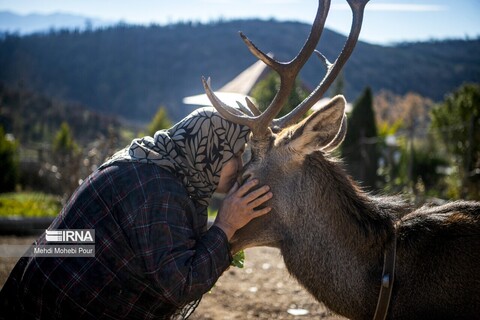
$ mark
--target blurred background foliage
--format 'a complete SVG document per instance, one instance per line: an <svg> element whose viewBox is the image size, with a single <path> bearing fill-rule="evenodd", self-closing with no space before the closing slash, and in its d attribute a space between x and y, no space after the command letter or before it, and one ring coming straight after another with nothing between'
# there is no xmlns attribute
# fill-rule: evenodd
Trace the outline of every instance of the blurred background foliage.
<svg viewBox="0 0 480 320"><path fill-rule="evenodd" d="M405 193L418 203L434 200L467 199L480 199L480 86L476 84L465 84L445 97L444 101L436 103L415 94L408 94L401 97L382 92L375 97L368 86L354 103L348 115L348 129L346 137L338 153L345 165L346 170L365 189L375 193L390 194ZM143 135L152 135L158 130L170 127L172 123L163 107L159 107L157 114L148 125L141 127L123 126L116 119L88 117L88 113L80 112L75 116L66 117L69 122L46 118L48 126L40 120L54 103L43 97L44 108L38 107L39 114L30 116L36 125L23 124L17 138L12 134L6 134L4 128L0 126L0 162L1 192L19 192L51 194L63 204L86 176L117 150L129 144L132 138ZM57 206L48 205L44 207L35 203L45 198L24 196L12 200L0 199L0 210L9 210L13 214L37 216L38 207L48 213ZM306 95L306 91L299 86L286 110L293 108ZM270 101L275 90L257 90L257 99ZM259 89L276 82L275 77L269 77L259 84ZM2 91L3 108L6 101L13 102L10 91ZM21 213L23 209L12 209L15 204L21 208L29 207L21 201L32 205L32 213ZM7 108L15 119L15 108ZM89 119L83 128L85 118Z"/></svg>
<svg viewBox="0 0 480 320"><path fill-rule="evenodd" d="M133 138L154 133L169 127L189 110L179 102L184 96L202 93L200 75L211 75L217 86L224 84L255 61L245 50L241 41L234 36L238 29L255 36L258 44L272 49L280 60L291 58L309 30L309 26L299 23L251 20L223 22L208 24L182 23L163 27L157 26L143 27L122 25L98 30L53 30L49 33L24 36L9 34L0 36L0 191L0 208L17 215L27 214L20 203L27 203L48 215L59 208L86 177L116 151L128 145ZM353 103L348 115L347 139L335 154L341 157L347 171L364 188L374 193L391 194L405 193L418 203L456 199L480 199L480 39L470 40L453 40L398 44L388 47L359 43L351 59L330 89L329 95L344 94ZM316 60L307 62L285 107L280 116L288 112L307 96L312 89L309 84L317 82L324 74L321 64ZM252 95L262 110L271 102L279 86L279 77L272 72L253 89ZM344 37L326 29L319 48L328 57L335 57L343 44ZM59 204L42 207L35 202L52 203L51 199ZM35 208L30 214L36 216L39 211Z"/></svg>
<svg viewBox="0 0 480 320"><path fill-rule="evenodd" d="M480 85L467 83L452 92L445 95L445 100L438 103L414 93L399 96L386 91L381 91L374 96L371 88L367 86L353 104L348 116L347 134L338 153L344 163L346 170L365 189L376 193L391 194L406 193L418 204L429 200L470 199L480 200ZM279 77L272 72L253 89L253 96L262 110L271 102L279 86ZM298 80L296 86L282 112L284 114L291 110L309 94ZM343 73L333 86L333 94L341 94L344 86Z"/></svg>

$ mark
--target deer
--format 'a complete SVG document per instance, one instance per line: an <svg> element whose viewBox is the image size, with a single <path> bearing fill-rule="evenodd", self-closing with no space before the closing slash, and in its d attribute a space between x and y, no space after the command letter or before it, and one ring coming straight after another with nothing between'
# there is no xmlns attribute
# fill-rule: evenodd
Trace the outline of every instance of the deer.
<svg viewBox="0 0 480 320"><path fill-rule="evenodd" d="M295 58L287 62L281 62L264 53L243 34L239 33L251 53L280 75L281 83L276 95L265 111L261 112L250 99L234 108L220 101L211 88L210 79L202 78L204 89L212 104L222 116L229 120L249 127L251 131L250 141L251 157L239 175L239 182L254 178L269 186L275 196L266 204L272 208L271 213L254 219L236 232L231 241L231 253L254 246L266 246L279 248L288 272L316 299L334 312L351 319L480 319L480 202L458 200L439 205L412 206L400 196L373 195L350 177L341 162L331 152L343 142L346 130L345 98L341 95L333 97L327 104L303 119L304 115L324 94L350 56L358 40L367 0L347 0L352 12L352 26L343 48L333 64L315 49L321 36L331 2L320 0L314 22L307 40ZM327 68L326 74L311 94L288 114L280 118L275 118L285 103L300 70L314 52Z"/></svg>

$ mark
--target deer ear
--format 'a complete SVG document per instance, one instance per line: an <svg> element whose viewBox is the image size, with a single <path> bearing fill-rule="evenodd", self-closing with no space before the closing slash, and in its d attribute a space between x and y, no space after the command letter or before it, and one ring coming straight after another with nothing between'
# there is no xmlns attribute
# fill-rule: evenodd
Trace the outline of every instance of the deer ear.
<svg viewBox="0 0 480 320"><path fill-rule="evenodd" d="M340 129L335 137L329 144L322 148L322 150L326 152L330 152L336 149L343 141L346 135L347 131L347 118L345 114L344 115L341 124Z"/></svg>
<svg viewBox="0 0 480 320"><path fill-rule="evenodd" d="M346 123L345 108L346 102L344 96L338 95L331 99L327 104L316 111L294 127L289 144L289 147L304 154L308 154L321 149L328 151L335 149L344 139L346 131Z"/></svg>

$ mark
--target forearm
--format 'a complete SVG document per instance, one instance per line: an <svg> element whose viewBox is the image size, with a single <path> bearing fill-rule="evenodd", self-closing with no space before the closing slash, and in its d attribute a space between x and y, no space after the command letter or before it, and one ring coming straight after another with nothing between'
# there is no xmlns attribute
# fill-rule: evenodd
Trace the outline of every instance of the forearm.
<svg viewBox="0 0 480 320"><path fill-rule="evenodd" d="M198 240L192 249L181 252L181 248L172 252L167 256L155 275L156 282L160 287L166 299L171 303L177 306L180 306L186 303L200 298L204 293L208 292L221 275L229 266L232 258L230 252L227 238L223 231L218 227L212 226L208 232Z"/></svg>

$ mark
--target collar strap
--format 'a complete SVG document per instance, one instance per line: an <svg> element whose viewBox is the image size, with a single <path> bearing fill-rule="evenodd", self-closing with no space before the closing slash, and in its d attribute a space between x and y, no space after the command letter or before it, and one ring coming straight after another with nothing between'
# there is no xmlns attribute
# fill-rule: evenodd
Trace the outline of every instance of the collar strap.
<svg viewBox="0 0 480 320"><path fill-rule="evenodd" d="M381 286L376 309L375 314L373 318L375 320L382 320L386 319L391 298L394 280L396 251L397 238L395 230L392 239L385 249L384 254L384 263L381 282Z"/></svg>

